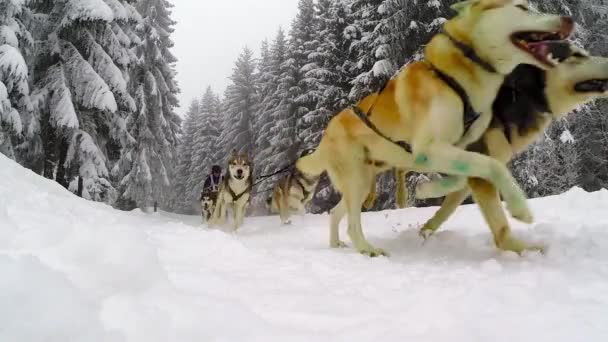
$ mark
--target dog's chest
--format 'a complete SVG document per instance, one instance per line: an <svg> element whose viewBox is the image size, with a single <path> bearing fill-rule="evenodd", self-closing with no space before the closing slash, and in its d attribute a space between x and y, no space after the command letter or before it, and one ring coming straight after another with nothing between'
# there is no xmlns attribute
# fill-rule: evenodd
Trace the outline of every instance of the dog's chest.
<svg viewBox="0 0 608 342"><path fill-rule="evenodd" d="M236 202L240 202L247 201L249 197L249 185L248 180L244 179L245 180L240 180L230 179L228 182L226 191L224 193L224 201L229 203Z"/></svg>

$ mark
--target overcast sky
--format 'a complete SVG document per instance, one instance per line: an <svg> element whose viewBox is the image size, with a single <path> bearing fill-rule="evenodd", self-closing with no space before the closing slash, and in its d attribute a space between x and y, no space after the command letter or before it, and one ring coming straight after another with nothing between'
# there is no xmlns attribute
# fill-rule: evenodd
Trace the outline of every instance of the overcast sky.
<svg viewBox="0 0 608 342"><path fill-rule="evenodd" d="M297 0L173 0L173 18L177 23L173 38L175 45L173 52L178 59L177 68L179 85L181 89L179 114L184 114L193 98L201 96L208 84L217 92L222 92L228 83L234 62L244 46L254 49L257 58L261 41L265 38L272 39L280 25L287 31L297 12Z"/></svg>

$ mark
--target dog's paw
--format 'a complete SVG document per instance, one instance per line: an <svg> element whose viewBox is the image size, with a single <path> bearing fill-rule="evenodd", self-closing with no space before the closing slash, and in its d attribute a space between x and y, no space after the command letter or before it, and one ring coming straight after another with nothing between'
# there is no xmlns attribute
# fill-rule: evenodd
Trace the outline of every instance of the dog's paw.
<svg viewBox="0 0 608 342"><path fill-rule="evenodd" d="M373 248L373 247L368 249L360 251L361 254L374 258L374 257L378 257L383 256L388 257L389 255L389 253L382 249L378 248Z"/></svg>
<svg viewBox="0 0 608 342"><path fill-rule="evenodd" d="M423 226L419 231L419 235L425 240L429 239L431 237L435 234L436 230L435 228L427 226Z"/></svg>
<svg viewBox="0 0 608 342"><path fill-rule="evenodd" d="M340 240L336 241L332 241L330 244L330 248L344 248L348 247L348 245L342 241Z"/></svg>
<svg viewBox="0 0 608 342"><path fill-rule="evenodd" d="M509 251L514 252L520 255L525 252L539 252L544 255L546 251L546 247L541 245L529 244L523 241L511 236L510 235L507 239L498 245L498 248L504 251Z"/></svg>
<svg viewBox="0 0 608 342"><path fill-rule="evenodd" d="M282 221L282 224L285 225L291 225L292 221L289 219Z"/></svg>
<svg viewBox="0 0 608 342"><path fill-rule="evenodd" d="M511 214L513 218L514 218L524 223L528 224L533 223L534 219L532 212L528 206L527 201L523 201L518 205L508 205L507 208Z"/></svg>

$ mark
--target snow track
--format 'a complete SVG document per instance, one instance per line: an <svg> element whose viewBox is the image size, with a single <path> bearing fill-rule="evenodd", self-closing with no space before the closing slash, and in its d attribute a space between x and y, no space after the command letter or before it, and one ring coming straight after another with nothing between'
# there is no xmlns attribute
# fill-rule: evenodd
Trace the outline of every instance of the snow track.
<svg viewBox="0 0 608 342"><path fill-rule="evenodd" d="M168 214L125 213L77 198L54 183L44 179L0 156L0 331L0 341L276 341L511 341L607 341L608 333L608 191L588 193L576 188L564 195L532 201L537 223L531 227L513 223L516 235L531 241L542 241L551 247L546 255L531 253L521 257L497 251L475 205L461 208L437 236L425 243L417 236L416 225L424 222L436 208L414 209L364 214L364 230L372 243L389 251L392 257L369 259L349 249L333 250L328 248L328 217L320 214L294 218L292 226L280 226L277 217L246 218L245 225L237 234L202 228L198 218ZM343 241L349 242L343 230Z"/></svg>

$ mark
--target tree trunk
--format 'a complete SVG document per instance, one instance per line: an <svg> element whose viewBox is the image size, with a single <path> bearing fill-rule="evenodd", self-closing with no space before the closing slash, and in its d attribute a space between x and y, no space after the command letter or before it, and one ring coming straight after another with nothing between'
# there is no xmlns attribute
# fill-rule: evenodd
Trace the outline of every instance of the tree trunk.
<svg viewBox="0 0 608 342"><path fill-rule="evenodd" d="M78 184L77 195L80 197L84 196L83 195L83 190L84 186L83 182L83 178L79 176L78 179Z"/></svg>

